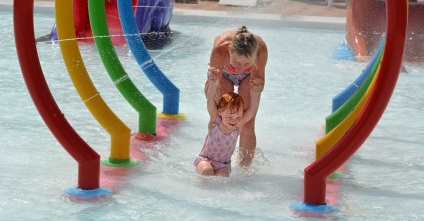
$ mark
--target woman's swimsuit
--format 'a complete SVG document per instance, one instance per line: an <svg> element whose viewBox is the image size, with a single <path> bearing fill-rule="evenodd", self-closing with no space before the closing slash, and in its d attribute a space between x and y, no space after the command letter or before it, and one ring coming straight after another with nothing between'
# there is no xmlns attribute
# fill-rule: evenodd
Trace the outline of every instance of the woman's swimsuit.
<svg viewBox="0 0 424 221"><path fill-rule="evenodd" d="M230 64L223 69L222 73L224 77L233 82L235 86L239 86L239 85L245 78L251 74L251 67L250 67L246 69L241 73L235 73L235 68Z"/></svg>
<svg viewBox="0 0 424 221"><path fill-rule="evenodd" d="M218 116L215 124L212 124L212 129L207 135L202 149L199 155L193 163L195 167L201 161L208 161L213 166L214 170L225 168L231 173L231 158L236 146L238 136L237 129L234 129L230 134L226 135L220 130L218 126L222 119Z"/></svg>

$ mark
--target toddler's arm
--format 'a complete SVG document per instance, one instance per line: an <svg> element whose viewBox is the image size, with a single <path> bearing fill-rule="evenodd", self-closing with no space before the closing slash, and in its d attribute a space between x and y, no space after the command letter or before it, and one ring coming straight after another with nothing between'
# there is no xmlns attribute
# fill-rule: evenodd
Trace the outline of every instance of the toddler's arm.
<svg viewBox="0 0 424 221"><path fill-rule="evenodd" d="M209 85L206 96L207 100L207 109L210 116L209 129L216 118L218 116L218 112L217 107L215 101L215 99L219 85L219 79L221 75L221 74L220 70L216 69L217 68L210 67L207 74L208 76Z"/></svg>

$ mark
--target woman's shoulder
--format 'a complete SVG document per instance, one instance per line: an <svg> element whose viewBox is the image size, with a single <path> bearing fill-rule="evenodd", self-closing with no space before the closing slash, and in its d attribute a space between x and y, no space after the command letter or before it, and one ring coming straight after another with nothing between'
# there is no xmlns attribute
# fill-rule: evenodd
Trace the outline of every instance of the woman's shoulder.
<svg viewBox="0 0 424 221"><path fill-rule="evenodd" d="M220 34L215 38L215 44L214 42L215 47L221 47L228 46L232 41L234 34L232 34L229 32L224 32Z"/></svg>
<svg viewBox="0 0 424 221"><path fill-rule="evenodd" d="M258 43L259 48L258 52L258 56L263 56L268 54L268 50L267 46L265 42L260 36L256 35L255 36L255 37Z"/></svg>
<svg viewBox="0 0 424 221"><path fill-rule="evenodd" d="M219 36L226 37L231 38L231 39L236 35L237 31L235 30L227 30L223 32L218 35L219 38Z"/></svg>
<svg viewBox="0 0 424 221"><path fill-rule="evenodd" d="M265 42L262 38L261 36L254 34L255 37L258 42L260 47L266 47L266 43Z"/></svg>
<svg viewBox="0 0 424 221"><path fill-rule="evenodd" d="M231 43L231 39L229 39L224 36L219 36L215 39L213 47L213 54L216 56L224 57L228 55L228 50L229 46Z"/></svg>

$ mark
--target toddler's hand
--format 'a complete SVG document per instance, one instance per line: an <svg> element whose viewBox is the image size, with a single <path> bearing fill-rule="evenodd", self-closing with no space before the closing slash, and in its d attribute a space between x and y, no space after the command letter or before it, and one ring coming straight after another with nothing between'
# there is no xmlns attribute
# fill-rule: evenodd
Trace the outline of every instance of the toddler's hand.
<svg viewBox="0 0 424 221"><path fill-rule="evenodd" d="M218 80L219 80L219 79L221 75L221 71L218 69L214 67L210 67L208 70L207 75L209 81L214 82Z"/></svg>
<svg viewBox="0 0 424 221"><path fill-rule="evenodd" d="M258 78L253 78L255 79L251 79L250 84L250 91L253 93L258 94L262 92L264 87L264 81L262 79Z"/></svg>

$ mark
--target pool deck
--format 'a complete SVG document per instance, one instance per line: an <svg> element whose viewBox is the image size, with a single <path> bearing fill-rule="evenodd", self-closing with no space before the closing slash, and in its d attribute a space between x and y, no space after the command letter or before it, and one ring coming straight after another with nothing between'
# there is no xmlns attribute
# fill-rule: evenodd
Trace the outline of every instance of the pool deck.
<svg viewBox="0 0 424 221"><path fill-rule="evenodd" d="M256 0L261 3L254 7L232 6L219 4L219 0L198 0L196 4L190 3L175 3L173 13L173 21L182 22L220 23L224 25L230 25L243 23L247 25L266 25L274 27L294 27L316 29L324 29L341 31L345 30L346 16L346 1L342 0L334 0L333 7L328 7L324 0ZM34 0L34 13L54 14L54 0ZM13 0L0 0L0 11L13 11Z"/></svg>
<svg viewBox="0 0 424 221"><path fill-rule="evenodd" d="M194 15L200 14L204 16L230 16L239 14L243 14L246 17L252 18L257 17L262 19L264 15L266 18L279 17L309 17L315 19L320 19L329 20L333 19L338 22L346 18L346 1L342 0L334 0L333 7L328 7L324 0L256 0L260 3L255 7L232 6L219 4L219 0L197 0L197 3L175 3L174 8L175 14ZM54 0L35 0L35 8L54 8ZM0 0L0 5L12 7L13 3L13 0Z"/></svg>
<svg viewBox="0 0 424 221"><path fill-rule="evenodd" d="M266 14L271 14L285 16L302 16L325 17L339 17L346 18L346 1L334 1L332 7L328 7L324 0L256 0L260 3L255 7L249 7L225 5L219 4L219 0L198 0L197 4L193 4L175 3L175 9L180 10L191 10L214 11L218 11L232 13L243 13Z"/></svg>
<svg viewBox="0 0 424 221"><path fill-rule="evenodd" d="M265 25L275 27L294 27L314 29L323 29L344 31L346 20L346 3L341 1L335 1L332 7L328 7L324 0L261 0L267 2L254 7L248 7L221 5L215 0L211 1L199 0L197 4L193 4L175 3L173 14L173 21L198 21L204 23L217 23L226 24L224 23L237 24L246 23L250 25Z"/></svg>

